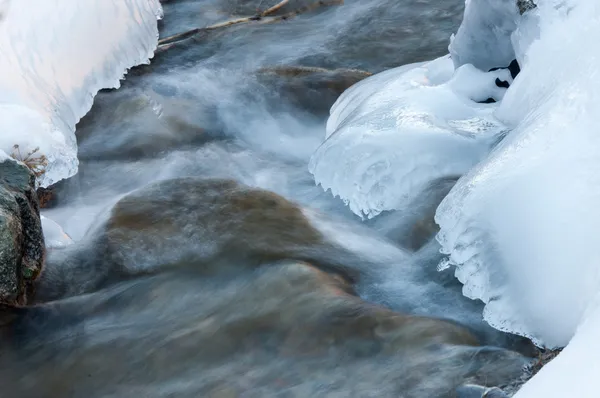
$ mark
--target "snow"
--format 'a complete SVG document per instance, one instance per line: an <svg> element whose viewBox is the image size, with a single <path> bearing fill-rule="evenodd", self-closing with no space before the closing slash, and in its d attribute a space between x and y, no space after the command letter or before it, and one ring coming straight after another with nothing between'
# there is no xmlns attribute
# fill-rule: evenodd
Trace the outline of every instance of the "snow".
<svg viewBox="0 0 600 398"><path fill-rule="evenodd" d="M495 79L512 81L510 74L506 69L483 73L467 63L454 71L452 60L448 56L426 63L397 68L364 80L344 93L333 106L327 126L327 139L311 158L309 169L319 184L344 200L353 212L362 217L371 218L387 210L403 210L433 182L462 175L486 156L497 137L505 128L493 115L496 105L477 103L491 98L500 100L506 90L495 85Z"/></svg>
<svg viewBox="0 0 600 398"><path fill-rule="evenodd" d="M600 331L600 239L597 232L600 221L600 138L597 117L600 107L600 3L590 0L538 0L538 7L520 15L514 1L468 0L465 19L449 48L452 60L446 57L373 76L347 91L334 106L327 127L327 139L313 157L310 166L317 182L343 199L357 215L373 217L385 210L403 210L413 194L432 181L454 175L462 177L437 209L436 220L441 229L437 237L446 258L439 268L455 267L455 275L464 285L463 294L486 304L483 316L495 328L529 337L539 346L567 348L516 394L516 398L563 397L599 397L595 377L600 371L598 335ZM515 58L523 69L514 82L502 75L511 85L504 95L492 86L494 74L489 69L508 65ZM501 102L488 105L476 104L487 94Z"/></svg>
<svg viewBox="0 0 600 398"><path fill-rule="evenodd" d="M19 144L22 155L39 147L38 155L45 155L49 161L45 174L40 181L43 187L76 173L78 167L75 125L90 109L94 96L101 88L117 88L127 68L150 61L157 44L158 36L157 21L162 11L158 0L92 0L83 2L79 0L5 0L0 3L0 152L0 159L12 152L13 145Z"/></svg>

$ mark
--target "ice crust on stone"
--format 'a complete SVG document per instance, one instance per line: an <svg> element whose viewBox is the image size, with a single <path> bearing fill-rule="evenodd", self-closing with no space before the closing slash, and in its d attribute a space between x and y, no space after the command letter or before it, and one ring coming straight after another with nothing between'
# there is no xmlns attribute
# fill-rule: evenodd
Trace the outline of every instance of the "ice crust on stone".
<svg viewBox="0 0 600 398"><path fill-rule="evenodd" d="M400 67L369 78L347 90L333 106L327 126L326 140L311 158L309 168L317 183L345 201L353 212L360 216L370 218L388 210L400 210L406 207L430 184L441 179L459 177L486 156L498 136L505 128L493 115L496 105L479 103L490 98L501 100L506 89L495 85L496 79L512 82L510 74L506 69L483 73L468 63L455 70L451 57L445 56L430 62Z"/></svg>
<svg viewBox="0 0 600 398"><path fill-rule="evenodd" d="M76 122L89 111L96 93L102 88L117 88L127 68L149 62L158 41L157 19L163 11L158 0L91 0L83 2L79 0L19 0L0 2L0 158L10 154L14 145L19 145L22 155L39 147L38 155L44 155L50 160L45 174L39 182L45 186L77 173L77 147L74 132Z"/></svg>

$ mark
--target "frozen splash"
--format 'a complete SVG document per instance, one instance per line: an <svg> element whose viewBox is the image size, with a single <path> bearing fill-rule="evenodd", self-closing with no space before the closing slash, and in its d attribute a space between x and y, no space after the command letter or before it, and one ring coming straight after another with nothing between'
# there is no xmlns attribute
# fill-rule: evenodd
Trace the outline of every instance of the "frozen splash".
<svg viewBox="0 0 600 398"><path fill-rule="evenodd" d="M158 0L92 0L83 2L78 0L3 0L0 6L0 158L11 152L14 145L18 145L23 155L36 148L50 160L45 174L40 180L41 185L46 186L77 173L77 146L74 132L76 123L90 110L95 95L101 88L119 88L121 78L129 67L149 62L158 41L157 18L161 18L162 10Z"/></svg>

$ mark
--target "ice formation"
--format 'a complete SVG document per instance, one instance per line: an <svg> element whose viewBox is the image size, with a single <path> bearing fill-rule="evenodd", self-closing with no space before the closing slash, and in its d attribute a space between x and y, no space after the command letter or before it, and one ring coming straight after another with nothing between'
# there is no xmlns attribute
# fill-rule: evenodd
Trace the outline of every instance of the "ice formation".
<svg viewBox="0 0 600 398"><path fill-rule="evenodd" d="M73 243L73 241L56 222L49 218L41 214L41 220L46 248L51 249L59 248L63 248Z"/></svg>
<svg viewBox="0 0 600 398"><path fill-rule="evenodd" d="M0 5L0 159L11 153L14 145L18 145L23 156L39 146L36 156L45 155L49 162L45 174L40 181L41 185L46 186L77 173L77 147L74 133L75 125L90 108L95 95L101 88L117 88L127 68L146 62L152 57L158 39L157 20L162 14L159 0L92 0L83 2L79 0L3 0Z"/></svg>
<svg viewBox="0 0 600 398"><path fill-rule="evenodd" d="M514 129L490 156L459 182L439 207L436 218L441 228L438 238L449 258L448 265L456 266L456 275L464 284L464 295L487 302L484 317L494 327L530 337L539 344L552 347L567 345L600 291L600 256L595 248L600 242L595 233L600 217L597 204L600 199L600 139L594 118L598 105L598 55L595 43L600 36L600 7L592 2L578 1L576 7L568 8L566 3L556 9L551 2L539 4L540 39L532 43L526 53L526 66L506 95L497 112L498 118Z"/></svg>
<svg viewBox="0 0 600 398"><path fill-rule="evenodd" d="M453 64L446 58L377 75L348 90L335 104L328 124L327 139L310 162L316 181L346 201L357 214L373 216L384 210L402 208L406 198L430 180L466 172L437 209L436 220L441 228L438 239L448 259L440 267L454 267L466 296L486 302L484 318L496 328L529 337L546 348L567 346L563 352L520 390L516 397L599 397L594 378L600 369L596 353L600 328L600 259L597 229L600 224L600 138L596 120L600 105L600 51L597 43L600 36L600 3L592 0L536 0L537 7L521 15L516 1L468 0L464 21L449 47ZM509 64L515 58L523 69L504 95L491 90L489 69ZM476 103L488 94L499 103L485 106ZM464 135L466 123L478 128Z"/></svg>
<svg viewBox="0 0 600 398"><path fill-rule="evenodd" d="M485 73L466 63L455 71L450 57L446 56L430 62L397 68L367 79L346 91L333 106L327 126L327 139L311 158L309 168L318 183L346 202L355 214L371 218L386 210L400 210L408 206L431 183L441 179L457 177L466 172L484 157L505 127L493 115L495 104L480 103L489 99L500 100L506 89L495 84L496 80L512 81L510 73L504 69Z"/></svg>

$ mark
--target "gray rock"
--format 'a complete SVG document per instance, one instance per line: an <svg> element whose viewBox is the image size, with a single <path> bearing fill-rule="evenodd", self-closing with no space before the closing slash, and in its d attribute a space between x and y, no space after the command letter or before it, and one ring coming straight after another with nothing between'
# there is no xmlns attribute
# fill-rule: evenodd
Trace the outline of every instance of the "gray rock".
<svg viewBox="0 0 600 398"><path fill-rule="evenodd" d="M25 165L8 160L0 163L0 303L9 304L24 304L31 284L39 274L43 266L45 251L44 241L39 213L39 206L35 188L35 176Z"/></svg>

